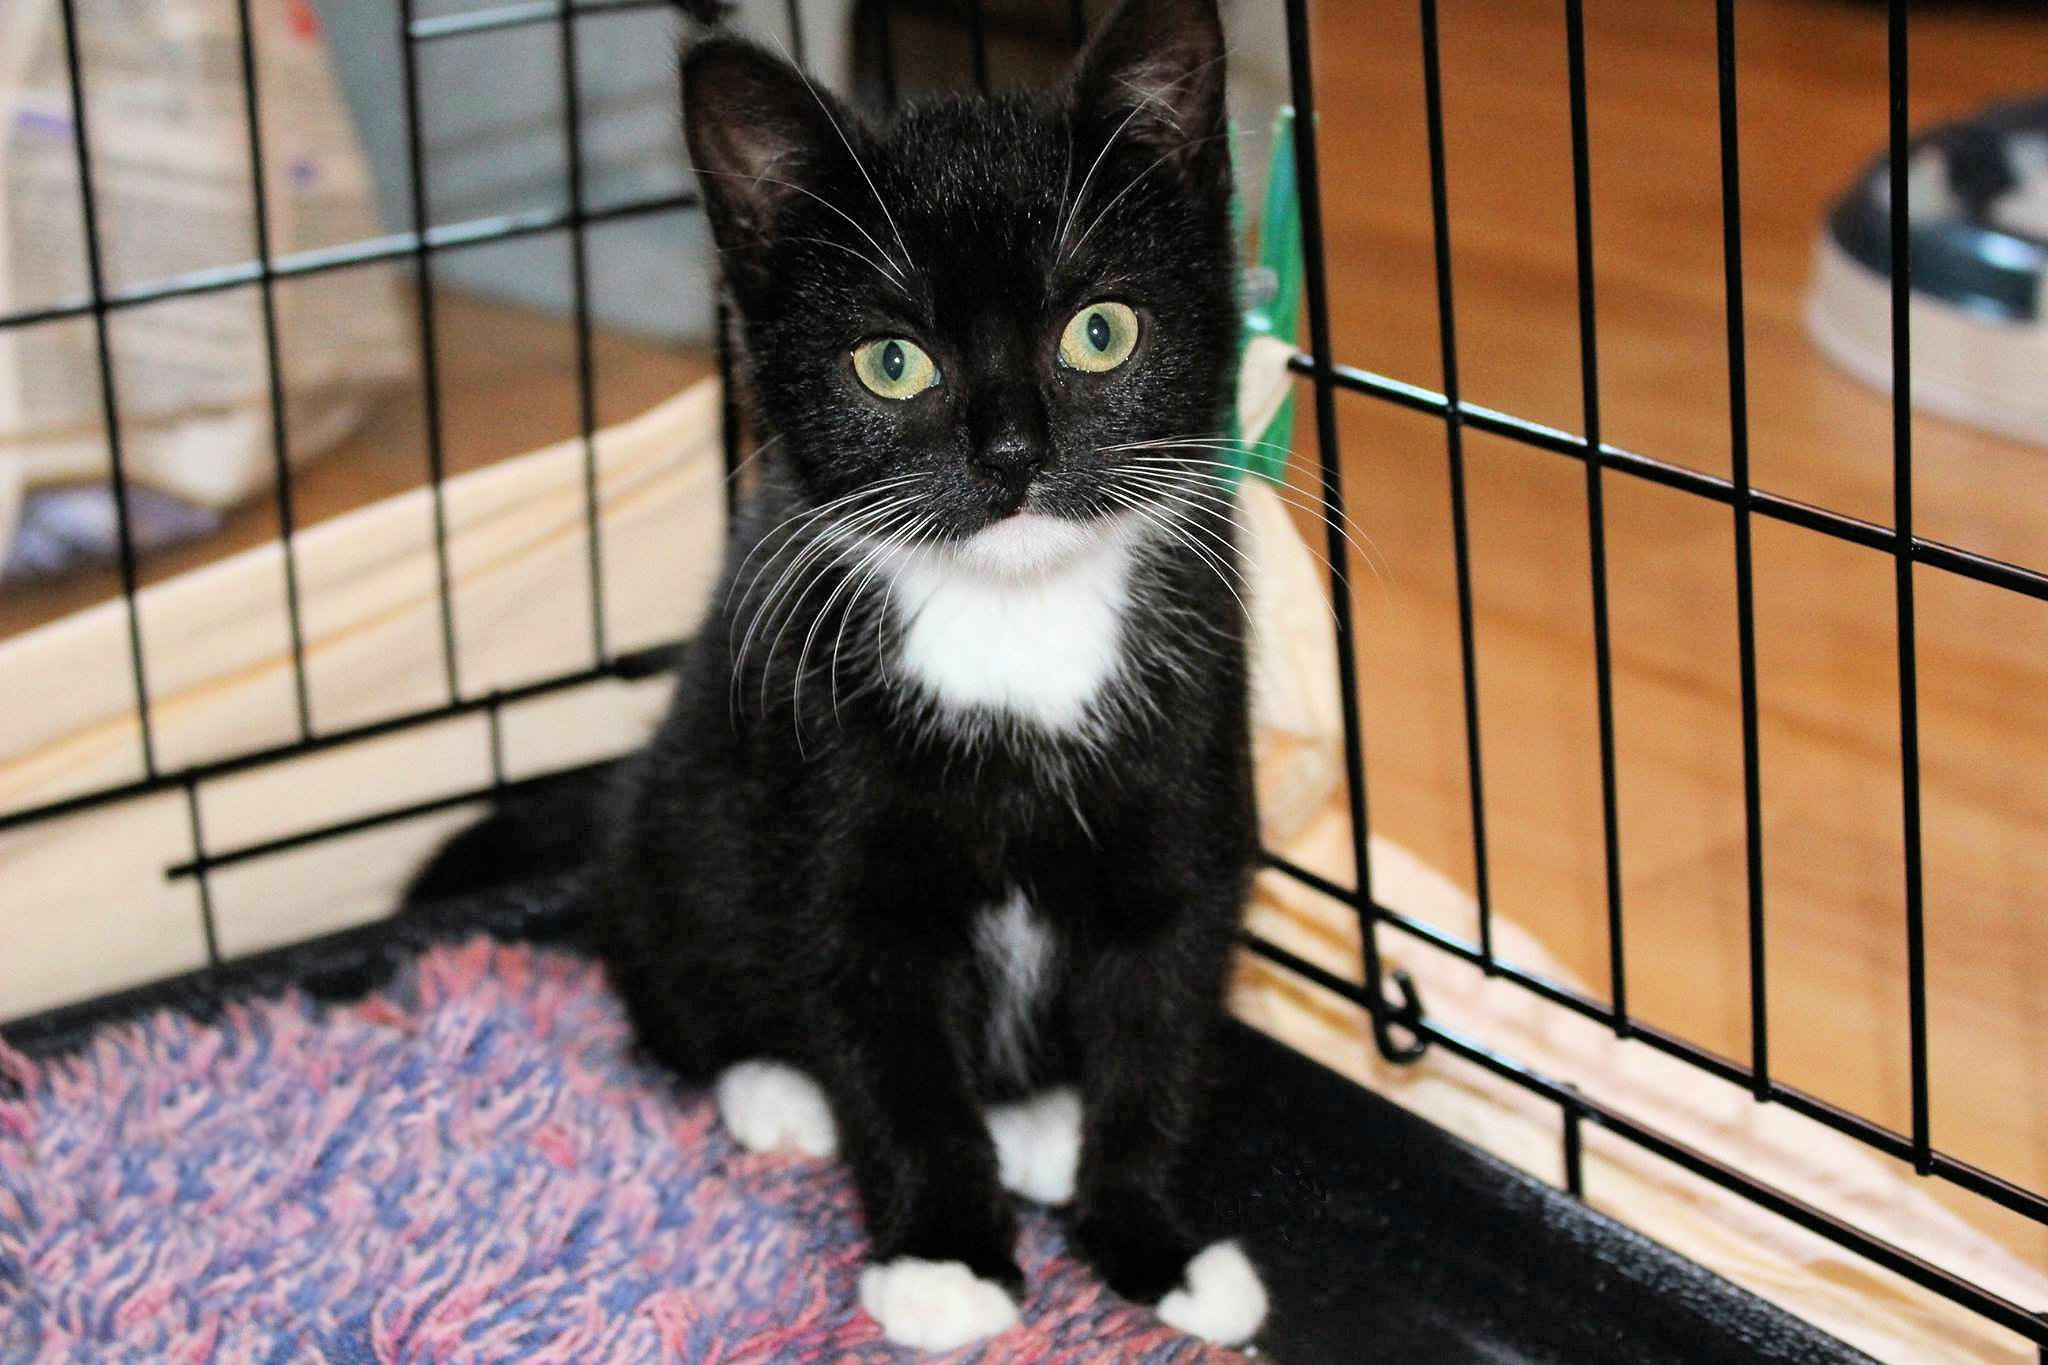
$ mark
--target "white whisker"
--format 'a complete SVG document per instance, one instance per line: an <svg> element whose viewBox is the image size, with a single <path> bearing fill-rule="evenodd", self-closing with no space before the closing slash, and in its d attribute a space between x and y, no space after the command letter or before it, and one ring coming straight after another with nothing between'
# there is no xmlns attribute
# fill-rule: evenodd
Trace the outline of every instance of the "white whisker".
<svg viewBox="0 0 2048 1365"><path fill-rule="evenodd" d="M738 462L725 476L725 482L730 483L737 479L744 471L756 462L783 437L779 433L758 444L748 455Z"/></svg>
<svg viewBox="0 0 2048 1365"><path fill-rule="evenodd" d="M1192 483L1187 481L1188 476L1150 471L1121 468L1112 471L1120 481L1143 488L1166 491L1200 500L1233 517L1240 505L1234 488L1227 488L1220 483ZM1301 546L1327 567L1328 560L1314 544L1302 539ZM1237 523L1239 532L1255 535L1260 534L1260 528ZM1296 503L1286 503L1291 507L1298 507Z"/></svg>
<svg viewBox="0 0 2048 1365"><path fill-rule="evenodd" d="M1180 153L1203 143L1227 138L1231 135L1226 132L1187 141L1162 154L1135 176L1102 208L1084 231L1062 254L1069 255L1078 250L1118 202L1155 169Z"/></svg>
<svg viewBox="0 0 2048 1365"><path fill-rule="evenodd" d="M1250 446L1275 451L1291 458L1294 452L1291 447L1281 443L1240 437L1227 442L1207 433L1196 433L1191 435L1167 437L1100 446L1095 448L1099 452L1113 452L1162 449L1190 445L1206 448L1220 447L1226 449Z"/></svg>
<svg viewBox="0 0 2048 1365"><path fill-rule="evenodd" d="M1261 535L1259 531L1236 522L1234 515L1237 505L1234 500L1208 490L1181 485L1169 480L1119 471L1121 478L1154 496L1165 497L1195 511L1228 517L1239 534ZM1309 554L1327 570L1331 567L1328 558L1306 541L1297 541ZM1224 540L1213 529L1191 520L1188 524L1194 529L1206 533L1213 539ZM1324 604L1335 619L1335 607L1326 599ZM1234 543L1226 542L1234 551L1238 548Z"/></svg>
<svg viewBox="0 0 2048 1365"><path fill-rule="evenodd" d="M1104 489L1105 493L1157 528L1172 536L1197 557L1197 561L1208 567L1237 604L1244 621L1255 628L1250 610L1232 581L1234 576L1242 584L1241 570L1220 560L1216 555L1183 533L1178 523L1134 496L1115 489Z"/></svg>
<svg viewBox="0 0 2048 1365"><path fill-rule="evenodd" d="M1367 531L1347 513L1333 514L1321 501L1302 490L1269 482L1269 486L1282 501L1338 530L1377 575L1391 576L1391 568ZM1176 455L1168 457L1138 457L1113 467L1126 468L1135 465L1176 473L1189 478L1202 478L1233 490L1240 478L1249 476L1242 465L1229 461ZM1170 443L1181 448L1236 453L1235 448L1226 443L1188 440ZM1115 451L1119 447L1099 447L1100 452ZM1217 475L1216 470L1228 471Z"/></svg>
<svg viewBox="0 0 2048 1365"><path fill-rule="evenodd" d="M1348 517L1338 520L1329 515L1321 502L1294 489L1268 484L1269 490L1283 505L1336 532L1358 555L1370 573L1384 585L1391 573L1384 554L1372 539ZM1180 471L1180 478L1201 480L1206 486L1234 491L1236 483L1221 476L1200 471ZM1332 567L1328 557L1322 556L1326 568ZM1311 542L1304 540L1304 544L1314 548Z"/></svg>
<svg viewBox="0 0 2048 1365"><path fill-rule="evenodd" d="M719 171L695 168L697 174L747 180L757 184L764 183L777 185L801 193L842 218L866 239L884 261L891 260L886 250L860 223L844 210L805 187L796 183L764 175L750 175L740 172Z"/></svg>
<svg viewBox="0 0 2048 1365"><path fill-rule="evenodd" d="M826 238L794 235L781 239L788 242L800 242L827 246L850 254L871 266L889 283L908 298L914 297L892 271L867 253Z"/></svg>
<svg viewBox="0 0 2048 1365"><path fill-rule="evenodd" d="M763 626L773 623L792 584L821 558L836 555L838 545L848 534L857 534L860 527L914 501L917 495L907 495L842 515L806 544L779 574L767 592L760 597L733 658L731 683L735 708L748 657ZM793 536L763 565L749 585L746 596L751 596L754 586L780 555L796 542ZM767 676L772 671L774 651L772 644L763 662L763 692L765 697ZM859 491L872 497L880 486Z"/></svg>
<svg viewBox="0 0 2048 1365"><path fill-rule="evenodd" d="M864 507L836 519L814 538L807 542L758 603L754 620L759 622L765 613L771 623L780 608L783 595L796 576L836 550L841 542L871 520L875 520L912 500L906 497L891 500L872 507ZM743 643L742 658L746 654Z"/></svg>
<svg viewBox="0 0 2048 1365"><path fill-rule="evenodd" d="M882 544L870 555L864 575L855 590L856 601L883 568L889 556L900 550L912 550L940 522L936 513L927 513L923 520L898 533L894 540ZM830 692L835 718L839 711L838 688L839 664L842 646L848 625L852 620L854 602L849 602L847 610L842 613L839 627L833 641L830 669Z"/></svg>
<svg viewBox="0 0 2048 1365"><path fill-rule="evenodd" d="M855 595L847 601L846 611L850 613L858 599L859 583L863 568L872 562L877 547L886 547L900 530L927 515L914 503L894 516L863 530L859 539L870 543L862 558L845 573L817 610L800 648L793 676L791 707L800 753L802 749L801 713L801 692L808 657L818 635L836 603L850 591Z"/></svg>
<svg viewBox="0 0 2048 1365"><path fill-rule="evenodd" d="M1167 122L1181 132L1179 121L1157 91L1141 89L1126 80L1122 81L1141 98L1105 142L1078 191L1073 196L1071 208L1055 242L1055 268L1075 248L1065 246L1066 235L1071 229L1073 217L1085 202L1087 190L1103 160L1131 122L1151 104L1156 104L1167 111ZM1220 53L1158 88L1159 91L1171 90L1202 74L1208 67L1224 60L1226 53Z"/></svg>
<svg viewBox="0 0 2048 1365"><path fill-rule="evenodd" d="M755 555L777 534L794 523L800 523L774 554L779 555L805 524L859 499L916 481L921 475L907 474L869 484L820 505L794 513L760 536L734 571L724 604L730 606L742 576Z"/></svg>
<svg viewBox="0 0 2048 1365"><path fill-rule="evenodd" d="M1125 488L1146 497L1164 500L1186 510L1182 524L1238 555L1244 554L1243 537L1257 539L1261 534L1258 529L1244 525L1237 518L1238 505L1233 499L1205 489L1125 472L1120 475L1120 481ZM1230 524L1232 535L1226 537L1209 524L1217 519ZM1303 548L1313 556L1316 552L1313 546L1304 544Z"/></svg>
<svg viewBox="0 0 2048 1365"><path fill-rule="evenodd" d="M911 255L898 226L867 169L854 150L846 133L824 99L803 69L790 59L790 55L785 48L782 55L796 71L839 138L870 190L897 240L904 257L903 270L908 271ZM776 39L777 45L781 47L780 40Z"/></svg>
<svg viewBox="0 0 2048 1365"><path fill-rule="evenodd" d="M782 640L811 591L829 574L844 561L851 548L860 544L872 527L883 523L916 501L914 496L869 509L845 519L822 536L815 553L810 556L808 570L801 579L785 575L792 585L782 590L769 609L768 623L774 625L779 616L780 621L763 657L761 688L762 713L766 715L769 684Z"/></svg>
<svg viewBox="0 0 2048 1365"><path fill-rule="evenodd" d="M1073 194L1068 212L1062 223L1054 244L1054 267L1065 258L1064 244L1074 216L1085 202L1087 191L1103 160L1126 128L1145 108L1141 104L1132 109L1104 143L1078 189Z"/></svg>

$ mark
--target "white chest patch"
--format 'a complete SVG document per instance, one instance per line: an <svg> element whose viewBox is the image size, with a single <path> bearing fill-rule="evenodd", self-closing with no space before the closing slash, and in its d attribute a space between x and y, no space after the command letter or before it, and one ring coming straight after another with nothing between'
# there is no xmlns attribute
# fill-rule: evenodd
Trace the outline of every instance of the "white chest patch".
<svg viewBox="0 0 2048 1365"><path fill-rule="evenodd" d="M1129 599L1133 547L1131 537L1119 529L1083 536L1068 524L1037 516L1019 516L985 531L958 549L927 551L904 557L891 567L892 593L903 624L902 665L949 712L996 711L1063 734L1083 727L1091 706L1121 665L1122 618Z"/></svg>
<svg viewBox="0 0 2048 1365"><path fill-rule="evenodd" d="M989 1015L987 1023L987 1060L994 1069L1012 1075L1021 1075L1028 1061L1043 1001L1057 954L1057 940L1051 927L1036 913L1021 892L1014 890L1005 902L981 911L974 924L975 948L989 986Z"/></svg>

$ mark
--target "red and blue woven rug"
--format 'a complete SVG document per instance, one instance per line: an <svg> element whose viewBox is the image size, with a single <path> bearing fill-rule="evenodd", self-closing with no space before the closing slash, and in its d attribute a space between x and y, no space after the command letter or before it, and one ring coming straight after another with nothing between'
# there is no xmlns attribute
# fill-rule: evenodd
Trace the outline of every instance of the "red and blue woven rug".
<svg viewBox="0 0 2048 1365"><path fill-rule="evenodd" d="M680 1093L632 1052L624 1020L597 967L577 956L480 939L431 949L386 989L349 1005L320 1005L300 993L228 1006L210 1023L172 1012L103 1030L82 1053L43 1064L0 1046L0 1065L21 1093L0 1100L0 1359L9 1362L575 1362L887 1362L913 1357L883 1340L856 1300L863 1241L853 1188L839 1165L743 1152L725 1134L706 1095ZM1110 1292L1067 1252L1055 1222L1036 1210L1025 1215L1021 1259L1031 1289L1020 1326L949 1361L1217 1363L1241 1358L1180 1335Z"/></svg>

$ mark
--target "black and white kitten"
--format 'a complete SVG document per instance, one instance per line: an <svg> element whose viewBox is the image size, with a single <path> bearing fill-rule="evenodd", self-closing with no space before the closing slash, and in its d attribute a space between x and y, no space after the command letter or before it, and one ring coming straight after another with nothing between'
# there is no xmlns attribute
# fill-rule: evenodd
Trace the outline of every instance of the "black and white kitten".
<svg viewBox="0 0 2048 1365"><path fill-rule="evenodd" d="M1238 337L1222 40L1214 0L1127 0L1092 42L1063 90L915 103L886 123L865 122L781 60L731 36L697 41L683 57L686 128L732 304L764 451L762 484L735 535L716 609L687 661L671 713L635 766L594 889L603 951L645 1047L684 1077L714 1083L724 1121L743 1146L844 1157L856 1177L872 1248L861 1300L893 1341L946 1350L1017 1320L1014 1193L1070 1209L1074 1243L1115 1289L1192 1333L1236 1343L1259 1328L1267 1296L1236 1244L1218 1239L1198 1190L1212 1045L1256 843L1243 620L1228 492L1205 453L1225 419Z"/></svg>

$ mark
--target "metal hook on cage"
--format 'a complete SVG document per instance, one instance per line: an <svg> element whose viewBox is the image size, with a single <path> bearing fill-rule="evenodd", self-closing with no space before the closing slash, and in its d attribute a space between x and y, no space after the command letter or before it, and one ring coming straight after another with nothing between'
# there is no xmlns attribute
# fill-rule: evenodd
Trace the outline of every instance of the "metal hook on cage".
<svg viewBox="0 0 2048 1365"><path fill-rule="evenodd" d="M1407 970L1396 968L1391 975L1392 984L1400 997L1398 1005L1381 997L1378 1008L1372 1011L1372 1027L1376 1046L1384 1059L1398 1065L1409 1065L1421 1059L1429 1049L1430 1042L1422 1026L1425 1011L1416 984ZM1407 1034L1405 1042L1394 1034L1397 1027Z"/></svg>

